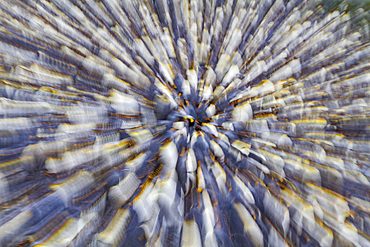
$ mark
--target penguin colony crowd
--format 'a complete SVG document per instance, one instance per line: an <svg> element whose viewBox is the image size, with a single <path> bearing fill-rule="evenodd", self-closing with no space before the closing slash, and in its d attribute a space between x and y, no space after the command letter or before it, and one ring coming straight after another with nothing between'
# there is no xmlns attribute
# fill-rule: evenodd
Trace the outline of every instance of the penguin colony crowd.
<svg viewBox="0 0 370 247"><path fill-rule="evenodd" d="M361 8L348 12L344 3L332 11L327 11L320 0L108 0L14 0L0 2L0 246L102 246L347 246L370 246L370 70L369 13Z"/></svg>

